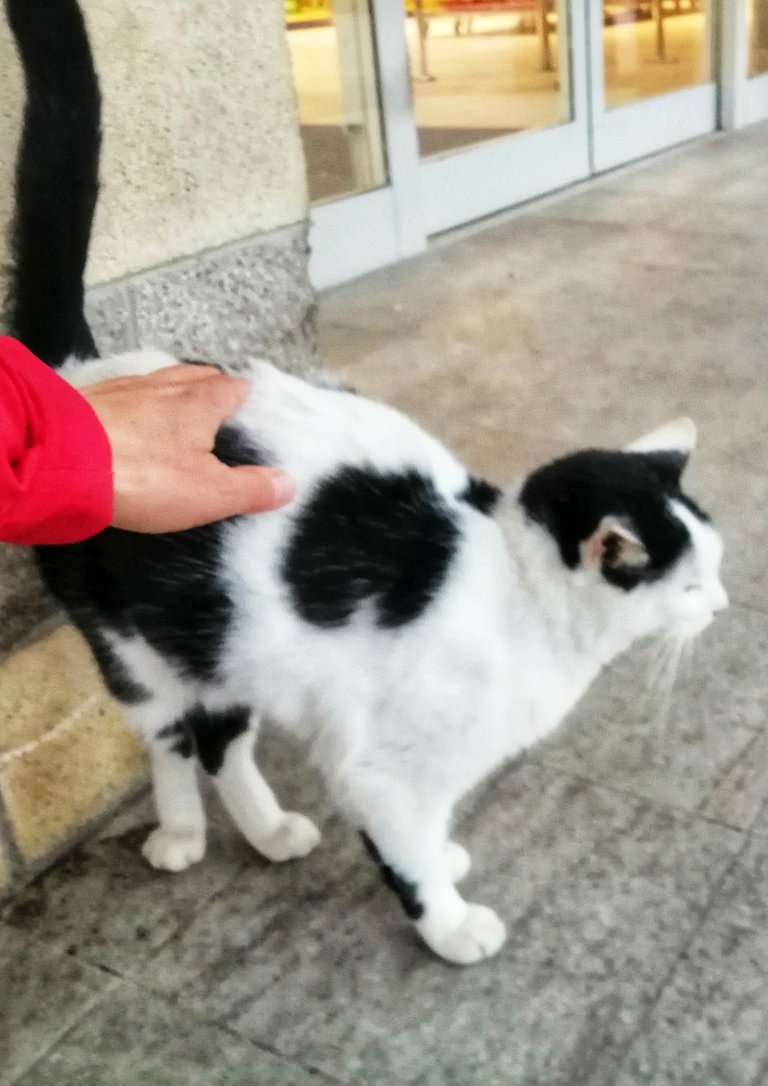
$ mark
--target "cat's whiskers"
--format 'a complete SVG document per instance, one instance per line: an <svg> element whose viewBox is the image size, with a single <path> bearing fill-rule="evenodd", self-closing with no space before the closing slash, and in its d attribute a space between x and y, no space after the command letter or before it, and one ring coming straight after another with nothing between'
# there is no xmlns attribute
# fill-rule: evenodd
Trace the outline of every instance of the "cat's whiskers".
<svg viewBox="0 0 768 1086"><path fill-rule="evenodd" d="M686 640L676 637L666 638L662 641L663 653L662 663L657 676L657 691L659 698L657 704L656 727L657 740L663 739L667 731L667 726L669 722L673 691L680 667L682 657L686 647Z"/></svg>

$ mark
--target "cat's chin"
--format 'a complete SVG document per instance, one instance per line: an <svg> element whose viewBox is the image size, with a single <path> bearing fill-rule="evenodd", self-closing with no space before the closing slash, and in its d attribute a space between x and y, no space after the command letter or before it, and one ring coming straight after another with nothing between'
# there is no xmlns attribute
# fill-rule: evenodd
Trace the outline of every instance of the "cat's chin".
<svg viewBox="0 0 768 1086"><path fill-rule="evenodd" d="M687 620L679 625L674 630L669 636L670 640L678 642L686 643L695 639L709 627L714 620L714 615L710 614L697 619Z"/></svg>

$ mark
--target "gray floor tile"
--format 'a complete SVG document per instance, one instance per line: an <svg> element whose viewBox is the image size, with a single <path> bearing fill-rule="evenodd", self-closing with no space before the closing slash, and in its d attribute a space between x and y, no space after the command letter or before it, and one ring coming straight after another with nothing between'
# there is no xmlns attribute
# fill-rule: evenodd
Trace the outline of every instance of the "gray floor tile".
<svg viewBox="0 0 768 1086"><path fill-rule="evenodd" d="M755 377L729 376L721 360L717 370L688 372L674 349L673 360L660 368L643 329L637 329L638 351L632 366L617 365L609 350L626 350L627 334L611 339L595 336L595 349L572 347L579 334L575 317L572 338L562 326L555 334L562 340L562 349L545 338L533 305L523 321L529 328L509 336L501 335L501 319L494 332L451 328L449 322L423 330L406 345L389 344L369 354L360 363L338 367L339 374L353 386L410 414L438 436L461 423L473 422L484 428L510 429L577 448L595 444L619 446L679 414L691 415L700 427L696 458L755 473L768 471L768 385Z"/></svg>
<svg viewBox="0 0 768 1086"><path fill-rule="evenodd" d="M84 960L121 972L139 966L211 897L224 887L247 859L246 849L220 820L220 830L212 829L209 850L204 862L177 876L152 870L140 854L141 844L155 822L150 802L145 801L121 816L119 833L83 843L50 870L25 889L2 911L2 917L32 949L43 945L75 954Z"/></svg>
<svg viewBox="0 0 768 1086"><path fill-rule="evenodd" d="M588 1082L594 1061L608 1062L629 1039L657 985L696 924L710 891L741 839L734 831L651 809L645 804L526 763L500 775L472 806L457 835L471 848L476 868L468 881L470 897L494 905L509 923L510 939L499 958L465 971L441 963L418 945L374 871L361 860L319 883L310 868L293 895L287 887L278 922L272 900L261 901L254 879L242 876L223 900L211 904L181 938L168 945L141 979L199 1014L292 1058L298 1058L359 1084L487 1086Z"/></svg>
<svg viewBox="0 0 768 1086"><path fill-rule="evenodd" d="M729 772L765 728L768 721L768 688L761 677L768 649L768 615L731 607L698 641L690 668L682 663L671 700L665 709L662 684L648 683L654 659L652 648L632 650L600 677L562 729L533 754L563 771L577 773L652 800L693 811L706 808L722 784L720 815L728 822L727 781ZM740 824L737 810L732 810L734 824Z"/></svg>
<svg viewBox="0 0 768 1086"><path fill-rule="evenodd" d="M269 868L269 864L252 850L233 827L210 790L205 800L209 819L208 850L202 862L179 874L153 871L139 851L148 831L157 823L148 797L115 818L97 839L85 842L22 892L0 913L0 917L33 947L44 945L72 952L84 960L108 967L120 973L138 970L176 931L188 924L206 902L221 892L243 867ZM322 793L316 777L306 767L305 762L287 742L267 734L260 746L260 761L264 772L285 804L317 815Z"/></svg>
<svg viewBox="0 0 768 1086"><path fill-rule="evenodd" d="M768 610L768 548L765 537L766 513L768 509L768 475L727 469L699 458L694 454L685 477L686 489L712 517L724 540L723 579L732 602L742 604L749 609Z"/></svg>
<svg viewBox="0 0 768 1086"><path fill-rule="evenodd" d="M768 835L768 801L763 804L758 813L753 825L753 832L765 835Z"/></svg>
<svg viewBox="0 0 768 1086"><path fill-rule="evenodd" d="M91 1086L115 1086L118 1082L136 1086L309 1086L331 1086L331 1081L323 1075L277 1057L245 1040L169 1006L162 1001L124 983L110 995L18 1082L18 1086L61 1086L87 1083Z"/></svg>
<svg viewBox="0 0 768 1086"><path fill-rule="evenodd" d="M93 1008L116 981L114 977L74 958L44 945L32 944L16 930L0 922L0 1083L11 1083L52 1046L54 1042Z"/></svg>
<svg viewBox="0 0 768 1086"><path fill-rule="evenodd" d="M611 1077L611 1086L762 1086L768 1067L768 986L765 981L768 970L768 841L755 837L728 877L695 941L682 958L642 1034L633 1044L618 1075Z"/></svg>
<svg viewBox="0 0 768 1086"><path fill-rule="evenodd" d="M182 1001L200 984L206 989L226 991L220 1005L215 998L203 1010L212 1022L228 1023L234 1003L249 1006L278 982L284 963L276 957L263 956L263 947L276 931L293 943L301 945L308 919L324 901L333 900L339 886L345 886L354 870L369 865L356 832L336 818L323 822L323 841L307 858L287 864L254 863L243 870L222 895L198 911L197 916L179 936L167 943L160 953L135 974L140 983Z"/></svg>

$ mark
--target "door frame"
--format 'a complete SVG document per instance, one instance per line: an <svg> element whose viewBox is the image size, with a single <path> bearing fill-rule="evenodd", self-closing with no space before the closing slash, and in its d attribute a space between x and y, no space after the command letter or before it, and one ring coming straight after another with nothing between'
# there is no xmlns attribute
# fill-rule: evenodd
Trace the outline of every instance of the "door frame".
<svg viewBox="0 0 768 1086"><path fill-rule="evenodd" d="M608 108L605 103L605 86L602 0L588 0L587 18L589 23L587 35L590 69L590 130L593 173L599 173L642 158L716 130L719 122L719 98L718 91L719 71L718 54L719 18L715 0L711 0L708 16L710 29L711 79L705 83L642 99L625 105Z"/></svg>
<svg viewBox="0 0 768 1086"><path fill-rule="evenodd" d="M723 128L732 129L741 128L768 118L768 73L750 77L748 73L749 54L746 9L746 0L722 0L721 124Z"/></svg>

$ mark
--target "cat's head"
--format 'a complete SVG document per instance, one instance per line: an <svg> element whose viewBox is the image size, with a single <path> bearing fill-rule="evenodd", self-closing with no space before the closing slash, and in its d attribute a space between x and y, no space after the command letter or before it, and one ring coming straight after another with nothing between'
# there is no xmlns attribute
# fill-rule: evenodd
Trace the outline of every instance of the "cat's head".
<svg viewBox="0 0 768 1086"><path fill-rule="evenodd" d="M711 622L715 613L727 607L728 599L720 579L722 542L708 515L681 489L681 477L696 440L696 429L690 419L678 419L643 437L622 451L590 450L569 455L535 471L524 483L519 499L530 518L548 530L557 545L562 562L582 578L588 577L626 597L633 636L664 632L683 639L695 636Z"/></svg>

